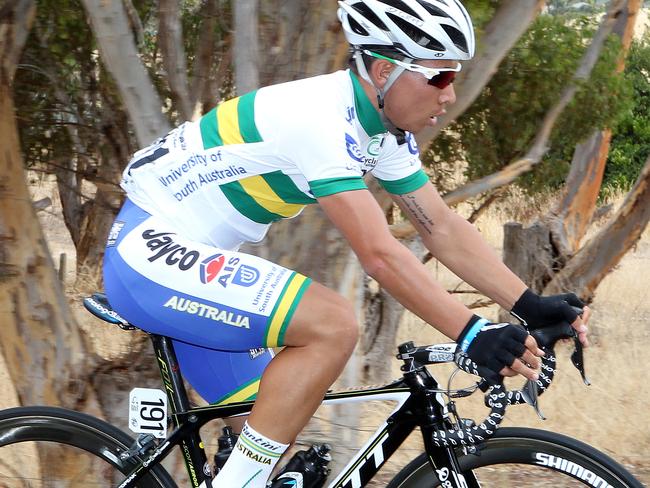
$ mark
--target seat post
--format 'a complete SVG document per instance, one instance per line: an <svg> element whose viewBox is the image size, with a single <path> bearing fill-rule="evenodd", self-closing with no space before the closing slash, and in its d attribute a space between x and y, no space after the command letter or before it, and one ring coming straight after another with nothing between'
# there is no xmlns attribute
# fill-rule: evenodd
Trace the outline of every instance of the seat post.
<svg viewBox="0 0 650 488"><path fill-rule="evenodd" d="M150 334L151 339L162 378L169 401L174 425L179 427L179 421L176 413L187 412L190 408L189 400L171 338L154 334ZM181 440L182 451L186 467L194 486L198 486L204 479L209 478L209 474L206 470L208 466L206 455L199 434L196 432Z"/></svg>

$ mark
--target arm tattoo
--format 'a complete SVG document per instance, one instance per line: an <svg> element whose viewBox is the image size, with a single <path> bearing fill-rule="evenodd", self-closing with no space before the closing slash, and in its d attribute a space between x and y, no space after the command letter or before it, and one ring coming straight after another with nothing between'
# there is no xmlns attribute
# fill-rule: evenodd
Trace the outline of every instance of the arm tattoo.
<svg viewBox="0 0 650 488"><path fill-rule="evenodd" d="M415 196L411 195L400 195L399 197L404 206L409 212L413 219L415 219L422 228L424 230L430 235L432 234L432 229L435 224L432 219L418 202Z"/></svg>

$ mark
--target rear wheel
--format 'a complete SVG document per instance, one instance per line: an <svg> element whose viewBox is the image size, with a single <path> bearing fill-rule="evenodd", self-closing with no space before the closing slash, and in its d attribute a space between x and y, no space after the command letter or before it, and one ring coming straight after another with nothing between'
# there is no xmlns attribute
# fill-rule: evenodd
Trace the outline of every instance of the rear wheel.
<svg viewBox="0 0 650 488"><path fill-rule="evenodd" d="M13 488L24 487L36 488L99 487L117 486L135 467L135 461L122 461L118 456L132 445L133 440L129 435L105 422L82 413L51 407L24 407L0 411L0 486ZM137 484L139 488L177 487L168 474L160 465L156 467Z"/></svg>
<svg viewBox="0 0 650 488"><path fill-rule="evenodd" d="M581 442L559 434L534 429L520 428L500 428L495 436L483 444L478 454L463 454L461 449L458 450L458 458L462 471L471 470L479 481L482 488L513 486L520 488L546 486L556 488L588 486L596 487L637 488L644 487L625 468L604 454ZM441 486L432 469L425 453L423 453L402 469L387 486L387 488L427 488Z"/></svg>

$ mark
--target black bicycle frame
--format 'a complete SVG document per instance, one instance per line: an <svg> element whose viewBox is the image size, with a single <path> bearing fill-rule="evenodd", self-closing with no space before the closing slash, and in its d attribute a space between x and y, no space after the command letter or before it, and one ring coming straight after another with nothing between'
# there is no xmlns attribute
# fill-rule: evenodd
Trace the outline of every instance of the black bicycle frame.
<svg viewBox="0 0 650 488"><path fill-rule="evenodd" d="M386 386L325 394L324 404L360 397L366 398L395 396L394 400L401 396L401 404L377 430L337 477L329 484L327 488L362 488L376 475L379 470L417 426L421 428L427 453L432 467L444 488L479 488L479 484L471 472L461 473L454 449L435 446L429 434L432 430L451 426L445 414L445 404L439 396L439 385L426 368L420 367L404 373L404 378ZM176 445L180 447L193 488L210 488L211 471L198 430L209 421L250 412L254 401L233 403L228 405L191 408L171 339L162 336L150 335L168 399L175 429L170 436L145 456L141 463L117 488L133 488L141 477L147 474L153 465L161 461Z"/></svg>

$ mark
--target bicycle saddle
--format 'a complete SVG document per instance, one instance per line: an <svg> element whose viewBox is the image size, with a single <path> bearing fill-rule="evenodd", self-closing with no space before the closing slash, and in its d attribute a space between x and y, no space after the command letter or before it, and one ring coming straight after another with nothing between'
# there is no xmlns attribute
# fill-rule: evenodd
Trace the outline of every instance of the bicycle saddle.
<svg viewBox="0 0 650 488"><path fill-rule="evenodd" d="M87 310L97 317L109 323L115 324L125 330L131 330L136 328L111 308L106 296L104 293L95 293L91 296L83 299L83 305Z"/></svg>

